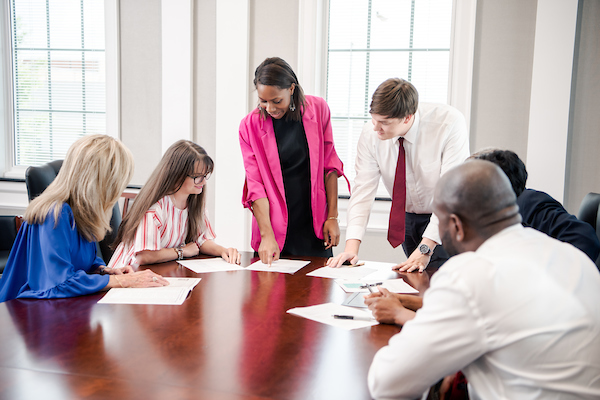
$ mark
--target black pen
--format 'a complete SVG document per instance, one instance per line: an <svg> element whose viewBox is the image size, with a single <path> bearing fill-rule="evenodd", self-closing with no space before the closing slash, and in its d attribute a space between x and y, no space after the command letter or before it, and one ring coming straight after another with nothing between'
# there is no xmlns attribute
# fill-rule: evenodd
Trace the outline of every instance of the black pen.
<svg viewBox="0 0 600 400"><path fill-rule="evenodd" d="M359 320L366 321L373 321L373 318L366 316L343 315L342 315L333 315L333 318L336 319Z"/></svg>

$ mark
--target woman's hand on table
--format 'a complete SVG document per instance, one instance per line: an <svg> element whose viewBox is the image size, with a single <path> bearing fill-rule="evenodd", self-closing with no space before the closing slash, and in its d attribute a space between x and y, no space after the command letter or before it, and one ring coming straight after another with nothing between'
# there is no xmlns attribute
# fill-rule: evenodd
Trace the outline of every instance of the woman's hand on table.
<svg viewBox="0 0 600 400"><path fill-rule="evenodd" d="M107 268L104 270L107 274L112 275L120 275L132 273L135 271L131 265L128 265L123 267L117 268Z"/></svg>
<svg viewBox="0 0 600 400"><path fill-rule="evenodd" d="M240 264L241 262L241 255L236 248L223 248L221 255L222 258L229 263L234 264Z"/></svg>
<svg viewBox="0 0 600 400"><path fill-rule="evenodd" d="M187 244L182 248L183 252L183 256L186 258L197 256L200 252L200 250L196 242L191 242Z"/></svg>
<svg viewBox="0 0 600 400"><path fill-rule="evenodd" d="M160 287L169 285L169 282L160 275L150 270L145 270L143 271L133 272L121 275L115 274L110 277L109 287L137 288L156 287Z"/></svg>
<svg viewBox="0 0 600 400"><path fill-rule="evenodd" d="M335 246L339 245L340 235L340 231L338 221L337 219L332 218L328 219L324 222L323 228L324 240L325 248L328 249Z"/></svg>
<svg viewBox="0 0 600 400"><path fill-rule="evenodd" d="M278 260L280 256L280 252L278 243L272 235L268 237L262 238L258 251L261 262L270 266L273 262Z"/></svg>

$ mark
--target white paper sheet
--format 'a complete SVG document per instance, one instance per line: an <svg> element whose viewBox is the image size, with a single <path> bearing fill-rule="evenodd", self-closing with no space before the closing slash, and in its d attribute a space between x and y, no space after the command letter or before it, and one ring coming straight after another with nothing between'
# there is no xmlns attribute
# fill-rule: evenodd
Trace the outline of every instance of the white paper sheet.
<svg viewBox="0 0 600 400"><path fill-rule="evenodd" d="M414 288L407 283L402 279L395 279L389 280L384 281L382 287L383 287L394 293L413 294L417 294L420 292Z"/></svg>
<svg viewBox="0 0 600 400"><path fill-rule="evenodd" d="M375 270L374 272L370 274L363 277L362 279L364 280L383 281L381 280L393 279L397 277L397 273L392 270L393 265L394 267L398 263L379 262L373 261L363 261L365 267Z"/></svg>
<svg viewBox="0 0 600 400"><path fill-rule="evenodd" d="M141 304L164 305L182 305L188 295L201 279L199 278L164 278L170 282L170 285L156 288L112 288L106 294L98 303L105 304Z"/></svg>
<svg viewBox="0 0 600 400"><path fill-rule="evenodd" d="M338 268L324 267L317 269L312 272L307 274L306 276L339 279L358 280L377 271L377 270L363 266L359 267L342 267Z"/></svg>
<svg viewBox="0 0 600 400"><path fill-rule="evenodd" d="M280 259L273 262L270 267L266 264L264 264L259 260L244 269L250 270L257 271L274 272L285 273L293 274L302 268L310 263L310 261L298 260Z"/></svg>
<svg viewBox="0 0 600 400"><path fill-rule="evenodd" d="M199 259L187 260L182 260L176 261L181 265L197 273L205 273L215 272L232 271L241 270L245 269L236 264L232 264L225 261L220 257L218 258Z"/></svg>
<svg viewBox="0 0 600 400"><path fill-rule="evenodd" d="M360 287L369 284L375 285L377 284L387 289L391 292L396 293L415 294L420 292L408 284L402 279L392 279L381 281L371 279L351 280L338 280L334 281L340 285L345 292L349 293L358 292L369 293L368 288L362 288ZM378 291L377 286L372 286L373 292Z"/></svg>
<svg viewBox="0 0 600 400"><path fill-rule="evenodd" d="M356 308L349 307L333 303L326 303L313 306L292 308L286 312L315 321L349 330L367 327L376 325L379 323L374 319L372 319L372 314L368 311L363 310ZM335 319L332 315L349 315L365 318L370 318L370 320Z"/></svg>
<svg viewBox="0 0 600 400"><path fill-rule="evenodd" d="M185 277L165 277L163 278L169 282L169 286L166 287L185 287L191 289L193 289L201 280L201 278Z"/></svg>

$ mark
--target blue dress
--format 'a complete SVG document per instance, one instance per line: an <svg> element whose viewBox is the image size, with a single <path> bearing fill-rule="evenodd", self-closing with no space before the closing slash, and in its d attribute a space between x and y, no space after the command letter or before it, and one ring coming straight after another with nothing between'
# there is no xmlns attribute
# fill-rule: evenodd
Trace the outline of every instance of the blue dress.
<svg viewBox="0 0 600 400"><path fill-rule="evenodd" d="M29 224L25 221L19 230L0 282L0 302L18 298L29 298L44 299L74 297L98 292L108 285L109 279L108 275L90 274L105 262L95 254L97 250L96 242L90 242L79 233L76 226L73 213L69 205L65 203L62 207L56 226L53 210L51 211L43 224Z"/></svg>

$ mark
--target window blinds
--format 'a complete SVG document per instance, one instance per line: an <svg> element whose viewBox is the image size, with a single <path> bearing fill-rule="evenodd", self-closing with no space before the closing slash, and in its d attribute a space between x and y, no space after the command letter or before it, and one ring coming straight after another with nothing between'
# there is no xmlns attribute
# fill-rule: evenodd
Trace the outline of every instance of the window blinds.
<svg viewBox="0 0 600 400"><path fill-rule="evenodd" d="M370 120L369 109L372 95L379 84L389 78L398 77L411 81L419 92L420 101L429 102L447 103L448 93L450 43L452 18L452 0L330 0L329 20L327 87L327 101L331 109L333 130L336 149L345 166L345 173L352 182L355 175L354 164L358 139L365 121ZM389 197L381 184L377 195Z"/></svg>
<svg viewBox="0 0 600 400"><path fill-rule="evenodd" d="M14 165L37 165L56 159L62 159L73 142L84 135L106 132L105 111L105 61L104 0L11 0L12 71L13 75L14 153Z"/></svg>

